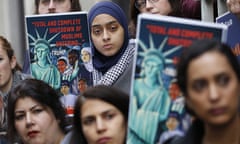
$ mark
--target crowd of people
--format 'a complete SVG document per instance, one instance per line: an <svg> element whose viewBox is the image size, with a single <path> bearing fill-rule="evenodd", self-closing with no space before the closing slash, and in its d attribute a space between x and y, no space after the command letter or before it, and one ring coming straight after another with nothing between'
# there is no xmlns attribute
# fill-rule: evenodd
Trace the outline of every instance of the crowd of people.
<svg viewBox="0 0 240 144"><path fill-rule="evenodd" d="M9 41L4 37L0 35L0 144L14 143L21 144L105 144L109 143L118 144L122 144L127 143L129 106L133 73L134 58L136 54L136 36L137 18L140 13L149 13L161 16L163 15L201 20L201 0L130 0L130 20L127 19L127 15L119 5L110 1L104 1L98 2L92 6L88 13L88 19L90 34L91 46L82 54L83 60L91 58L90 64L86 62L85 66L93 72L93 86L88 86L85 79L80 79L77 86L81 91L80 95L74 97L74 101L69 102L73 111L66 113L69 107L64 107L65 97L61 97L53 86L43 81L33 77L30 73L31 70L28 49L26 53L23 70L16 60L16 57ZM235 144L240 144L240 120L239 113L240 67L238 61L228 45L218 41L206 39L195 41L191 46L184 50L178 62L176 82L185 100L185 106L188 112L192 117L192 124L186 134L169 139L163 144L224 144L228 143ZM35 0L35 14L60 13L78 11L82 10L79 0ZM226 3L228 10L235 14L240 18L240 0L227 0ZM64 95L68 95L69 84L67 82L61 84ZM145 93L151 93L151 89L146 88ZM159 90L159 93L167 93L163 96L168 96L167 92ZM73 118L71 120L67 119L68 114ZM150 133L153 137L156 134Z"/></svg>

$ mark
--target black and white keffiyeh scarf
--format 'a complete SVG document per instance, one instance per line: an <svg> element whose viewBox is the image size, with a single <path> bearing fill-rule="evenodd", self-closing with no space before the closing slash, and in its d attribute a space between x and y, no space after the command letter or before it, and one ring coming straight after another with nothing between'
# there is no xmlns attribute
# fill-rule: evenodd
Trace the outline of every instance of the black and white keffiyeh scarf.
<svg viewBox="0 0 240 144"><path fill-rule="evenodd" d="M109 86L114 84L117 80L127 68L134 57L135 51L135 39L134 41L133 39L129 41L129 44L127 48L124 53L116 64L114 65L103 75L102 72L98 71L99 70L94 69L93 73L93 77L94 85L101 85L99 84L107 85Z"/></svg>

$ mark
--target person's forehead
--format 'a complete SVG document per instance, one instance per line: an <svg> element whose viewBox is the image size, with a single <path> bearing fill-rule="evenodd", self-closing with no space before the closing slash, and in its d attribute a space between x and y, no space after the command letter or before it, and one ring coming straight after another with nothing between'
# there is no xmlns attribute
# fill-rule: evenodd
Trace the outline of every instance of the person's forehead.
<svg viewBox="0 0 240 144"><path fill-rule="evenodd" d="M86 82L84 80L80 80L79 83L80 84L84 84Z"/></svg>
<svg viewBox="0 0 240 144"><path fill-rule="evenodd" d="M88 54L90 53L86 50L83 50L82 53L84 54Z"/></svg>
<svg viewBox="0 0 240 144"><path fill-rule="evenodd" d="M98 15L94 18L94 19L91 26L94 27L104 26L114 24L119 23L117 19L111 15L109 14L103 13Z"/></svg>
<svg viewBox="0 0 240 144"><path fill-rule="evenodd" d="M63 64L67 63L65 60L61 59L57 61L60 63L65 63Z"/></svg>
<svg viewBox="0 0 240 144"><path fill-rule="evenodd" d="M73 57L77 57L77 54L70 54L67 56L72 58Z"/></svg>

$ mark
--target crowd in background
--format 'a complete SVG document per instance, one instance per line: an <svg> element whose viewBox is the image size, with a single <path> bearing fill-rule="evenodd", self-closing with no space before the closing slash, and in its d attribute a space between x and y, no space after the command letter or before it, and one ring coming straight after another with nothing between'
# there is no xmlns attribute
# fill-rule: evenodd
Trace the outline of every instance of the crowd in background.
<svg viewBox="0 0 240 144"><path fill-rule="evenodd" d="M129 21L128 16L118 4L108 1L99 2L93 5L88 13L88 20L90 32L91 50L93 54L92 61L93 66L92 70L95 77L93 82L94 86L87 87L86 90L74 98L74 114L72 122L66 121L65 110L63 106L58 92L51 86L44 82L33 77L30 73L30 63L27 49L23 69L18 63L10 41L0 35L0 121L0 144L12 143L25 144L73 144L77 143L86 144L99 144L112 143L121 144L126 143L128 130L128 120L129 104L131 92L131 82L134 59L136 52L136 36L137 18L139 14L146 13L192 19L201 21L201 1L197 0L130 0L129 13ZM186 135L166 141L164 144L197 144L216 144L239 144L240 140L240 120L238 108L239 107L240 79L240 68L237 60L228 46L223 43L212 40L195 41L181 56L177 70L177 83L186 100L186 106L188 111L194 118L193 123ZM34 0L35 9L34 14L60 13L64 12L81 11L81 5L78 0ZM240 18L240 0L227 0L226 3L228 10L235 14Z"/></svg>

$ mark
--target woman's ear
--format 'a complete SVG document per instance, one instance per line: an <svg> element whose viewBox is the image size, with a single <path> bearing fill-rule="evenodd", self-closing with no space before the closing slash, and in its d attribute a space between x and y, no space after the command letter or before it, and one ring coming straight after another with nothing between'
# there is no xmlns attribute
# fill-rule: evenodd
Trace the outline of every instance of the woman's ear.
<svg viewBox="0 0 240 144"><path fill-rule="evenodd" d="M14 69L16 67L17 61L15 56L12 56L10 60L10 64L12 69Z"/></svg>

